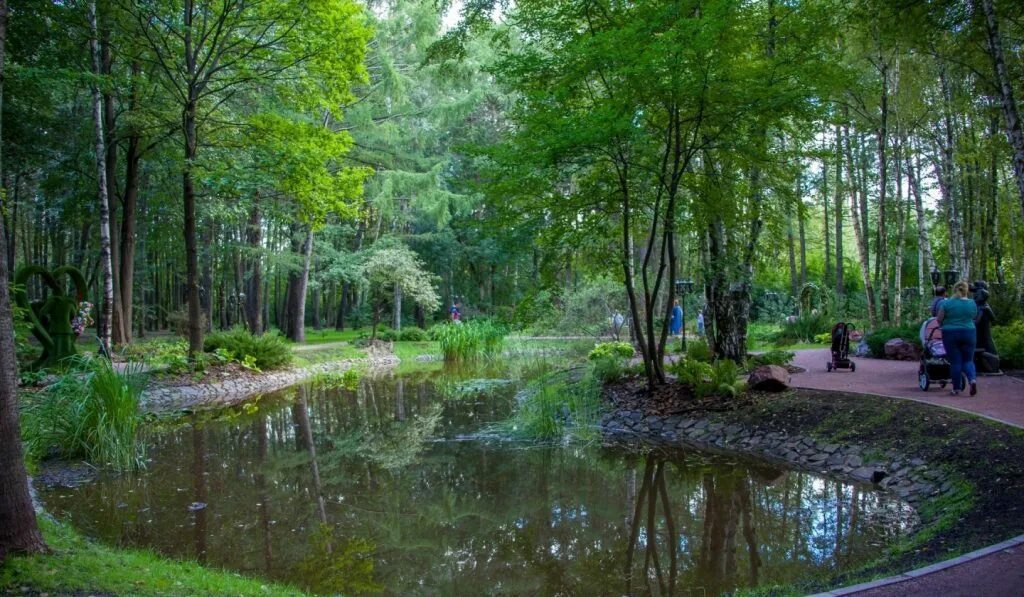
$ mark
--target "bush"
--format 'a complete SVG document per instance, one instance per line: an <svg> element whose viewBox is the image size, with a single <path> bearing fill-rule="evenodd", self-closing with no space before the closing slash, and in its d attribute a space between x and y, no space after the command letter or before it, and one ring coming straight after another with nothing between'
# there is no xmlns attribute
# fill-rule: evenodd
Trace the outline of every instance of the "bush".
<svg viewBox="0 0 1024 597"><path fill-rule="evenodd" d="M156 367L164 367L172 374L178 374L190 371L190 365L187 357L188 349L188 342L184 340L152 340L143 342L136 342L125 346L122 350L122 355L135 360L142 360Z"/></svg>
<svg viewBox="0 0 1024 597"><path fill-rule="evenodd" d="M248 368L260 371L281 368L290 364L292 360L292 353L288 342L284 337L275 332L269 332L259 336L255 336L242 327L235 327L230 330L222 332L216 332L207 336L204 342L204 351L208 353L215 353L220 350L220 355L230 355L235 360Z"/></svg>
<svg viewBox="0 0 1024 597"><path fill-rule="evenodd" d="M687 342L686 359L706 363L710 363L714 361L714 356L707 342L701 339Z"/></svg>
<svg viewBox="0 0 1024 597"><path fill-rule="evenodd" d="M138 410L145 379L138 368L130 368L123 373L116 370L107 359L98 359L93 363L88 363L89 371L83 375L69 374L45 390L26 398L22 409L22 432L28 454L37 461L53 453L65 458L82 458L97 466L105 466L122 471L140 468L143 463L143 445L136 441L136 434L143 417Z"/></svg>
<svg viewBox="0 0 1024 597"><path fill-rule="evenodd" d="M899 327L894 327L880 328L865 336L865 341L869 348L872 355L879 358L884 358L885 354L884 349L885 344L890 340L896 338L900 338L915 345L919 348L921 347L919 336L920 330L920 323L916 324L909 324Z"/></svg>
<svg viewBox="0 0 1024 597"><path fill-rule="evenodd" d="M506 328L486 320L477 320L459 324L449 323L433 326L430 331L430 337L439 342L446 361L467 361L485 357L492 357L501 353L505 335L507 334Z"/></svg>
<svg viewBox="0 0 1024 597"><path fill-rule="evenodd" d="M817 335L829 332L832 324L827 316L823 314L804 313L793 320L785 322L775 341L780 344L811 343Z"/></svg>
<svg viewBox="0 0 1024 597"><path fill-rule="evenodd" d="M633 357L635 353L634 347L629 342L607 342L598 344L588 353L588 359L593 361L609 357L628 359Z"/></svg>
<svg viewBox="0 0 1024 597"><path fill-rule="evenodd" d="M429 337L426 331L418 327L410 327L401 330L398 338L400 341L417 342L421 342L429 340Z"/></svg>
<svg viewBox="0 0 1024 597"><path fill-rule="evenodd" d="M602 383L611 383L620 379L625 374L625 367L622 359L612 356L604 356L591 360L591 374Z"/></svg>
<svg viewBox="0 0 1024 597"><path fill-rule="evenodd" d="M710 364L685 358L670 364L667 368L669 372L677 376L678 381L691 389L697 398L702 398L715 395L725 397L735 397L739 392L742 382L738 380L739 368L737 364L730 360L721 360Z"/></svg>
<svg viewBox="0 0 1024 597"><path fill-rule="evenodd" d="M751 368L766 365L777 365L785 367L790 364L795 357L795 353L790 351L775 349L762 354L752 356L748 359L748 363Z"/></svg>
<svg viewBox="0 0 1024 597"><path fill-rule="evenodd" d="M1001 367L1005 369L1024 369L1024 320L1017 320L1007 325L992 327L993 340L999 353Z"/></svg>

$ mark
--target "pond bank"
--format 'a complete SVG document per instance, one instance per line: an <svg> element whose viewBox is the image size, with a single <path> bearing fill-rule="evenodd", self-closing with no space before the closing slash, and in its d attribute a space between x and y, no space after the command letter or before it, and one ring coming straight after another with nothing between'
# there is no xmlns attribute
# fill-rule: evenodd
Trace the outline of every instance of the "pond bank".
<svg viewBox="0 0 1024 597"><path fill-rule="evenodd" d="M142 398L142 410L147 413L158 414L179 411L232 406L259 394L276 391L322 373L340 373L350 369L382 369L397 366L400 361L394 354L384 354L358 359L345 359L303 367L264 373L252 376L229 378L221 381L203 382L179 386L155 386L151 384L144 392Z"/></svg>
<svg viewBox="0 0 1024 597"><path fill-rule="evenodd" d="M877 487L906 499L920 515L918 530L887 555L862 570L795 588L802 591L812 591L850 584L930 564L996 543L1024 533L1024 510L1018 498L1024 488L1024 466L1018 456L1024 448L1024 431L984 419L927 405L872 396L799 389L780 394L754 394L734 400L698 403L669 389L649 397L635 384L628 382L607 387L606 396L614 408L602 421L603 431L618 438L631 437L644 443L679 445L737 452L786 463L791 467L864 482L877 482Z"/></svg>

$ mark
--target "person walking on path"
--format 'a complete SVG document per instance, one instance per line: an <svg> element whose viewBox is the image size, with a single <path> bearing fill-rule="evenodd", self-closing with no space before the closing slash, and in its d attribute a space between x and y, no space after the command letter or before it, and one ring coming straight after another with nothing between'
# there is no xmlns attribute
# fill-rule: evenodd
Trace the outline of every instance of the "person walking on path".
<svg viewBox="0 0 1024 597"><path fill-rule="evenodd" d="M703 310L698 311L697 320L697 330L698 336L703 337L705 333L705 322L704 315Z"/></svg>
<svg viewBox="0 0 1024 597"><path fill-rule="evenodd" d="M679 335L681 332L683 316L683 311L677 298L674 302L670 324L670 333L673 335Z"/></svg>
<svg viewBox="0 0 1024 597"><path fill-rule="evenodd" d="M936 318L940 306L943 301L946 300L946 291L945 287L940 286L935 288L934 293L934 298L932 302L931 309L931 315Z"/></svg>
<svg viewBox="0 0 1024 597"><path fill-rule="evenodd" d="M943 342L951 366L952 386L952 394L957 396L962 389L962 373L966 373L970 389L970 396L977 394L976 372L974 358L977 339L975 320L978 314L977 304L968 297L969 287L967 281L959 281L954 287L952 297L945 300L939 305L937 319L942 330Z"/></svg>

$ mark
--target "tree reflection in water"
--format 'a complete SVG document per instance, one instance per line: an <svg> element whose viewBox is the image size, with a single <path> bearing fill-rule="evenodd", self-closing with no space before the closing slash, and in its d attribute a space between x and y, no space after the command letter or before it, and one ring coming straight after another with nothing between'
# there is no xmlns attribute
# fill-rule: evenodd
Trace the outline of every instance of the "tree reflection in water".
<svg viewBox="0 0 1024 597"><path fill-rule="evenodd" d="M747 587L824 575L866 562L905 529L906 506L883 495L803 473L784 473L760 464L693 452L657 452L645 457L595 446L533 446L497 441L466 441L466 436L491 421L504 419L515 405L514 386L480 399L446 400L431 378L364 379L356 390L326 390L300 386L260 402L258 412L166 430L152 438L152 465L140 475L108 478L82 488L40 491L46 507L91 535L113 543L146 546L170 555L204 558L208 563L298 584L316 592L353 594L383 589L390 594L726 594ZM209 507L188 512L189 504L208 501Z"/></svg>

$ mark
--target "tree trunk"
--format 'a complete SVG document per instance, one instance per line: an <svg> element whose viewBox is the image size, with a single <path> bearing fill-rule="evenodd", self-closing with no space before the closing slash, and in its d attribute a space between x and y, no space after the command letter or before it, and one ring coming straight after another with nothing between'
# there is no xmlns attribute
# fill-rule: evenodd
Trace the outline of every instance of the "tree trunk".
<svg viewBox="0 0 1024 597"><path fill-rule="evenodd" d="M102 316L99 324L98 335L104 348L109 356L111 347L111 330L114 294L113 289L113 274L111 248L109 197L107 183L106 154L103 127L102 96L98 83L93 83L92 90L96 165L100 214L100 256L102 272L103 288ZM98 76L102 74L95 0L91 0L88 5L88 14L91 30L90 46L93 71Z"/></svg>
<svg viewBox="0 0 1024 597"><path fill-rule="evenodd" d="M879 51L879 73L881 77L882 85L880 101L880 122L877 132L877 149L879 184L878 223L878 241L876 249L876 277L879 286L881 307L881 316L883 323L891 320L889 288L888 237L886 228L887 222L887 202L888 168L887 160L888 130L888 65Z"/></svg>
<svg viewBox="0 0 1024 597"><path fill-rule="evenodd" d="M980 0L985 19L989 53L992 60L1000 93L1001 106L1004 118L1007 138L1012 151L1012 162L1022 211L1024 215L1024 134L1018 109L1013 93L1013 80L1008 71L1003 53L1001 36L993 0Z"/></svg>
<svg viewBox="0 0 1024 597"><path fill-rule="evenodd" d="M822 165L822 180L821 195L823 202L823 224L825 252L824 275L823 281L826 286L831 282L833 277L832 268L831 229L832 224L829 213L828 177L829 173L828 164L828 160L824 159Z"/></svg>
<svg viewBox="0 0 1024 597"><path fill-rule="evenodd" d="M904 259L907 212L907 206L903 205L902 184L902 167L901 152L903 148L903 144L899 142L899 136L895 145L895 157L894 161L895 171L896 194L895 201L897 233L894 281L894 318L896 327L901 325L903 312L902 291L903 263Z"/></svg>
<svg viewBox="0 0 1024 597"><path fill-rule="evenodd" d="M262 221L258 195L254 200L254 204L250 212L248 224L246 228L246 240L250 253L249 261L250 267L250 275L246 289L245 312L247 325L250 333L257 335L262 334L265 329L262 317L262 269L261 265Z"/></svg>
<svg viewBox="0 0 1024 597"><path fill-rule="evenodd" d="M44 551L46 547L38 527L31 499L27 474L24 464L18 410L17 385L18 381L13 324L13 317L8 284L9 275L7 230L0 225L0 565L4 562L8 554L19 553L32 553ZM0 0L0 114L2 110L7 14L7 0ZM2 163L0 163L0 181L2 181Z"/></svg>
<svg viewBox="0 0 1024 597"><path fill-rule="evenodd" d="M196 156L196 102L191 100L186 108L184 117L185 139L185 163L183 171L184 233L186 253L186 278L188 310L189 354L190 360L203 351L204 325L200 299L198 252L196 226L196 214L195 195L192 176L192 164Z"/></svg>
<svg viewBox="0 0 1024 597"><path fill-rule="evenodd" d="M121 345L128 343L131 331L130 320L125 321L122 305L120 286L121 286L120 245L114 212L116 205L115 201L118 197L117 170L118 151L116 133L116 118L113 94L105 91L102 95L105 151L106 187L109 214L108 218L111 238L111 261L113 276L112 342ZM105 27L102 31L97 31L100 47L99 74L109 77L112 73L112 62L109 27Z"/></svg>
<svg viewBox="0 0 1024 597"><path fill-rule="evenodd" d="M869 325L871 329L876 329L877 321L877 313L869 263L867 243L868 232L858 217L858 184L851 184L850 205L853 216L855 234L859 258L862 280L864 284L868 310ZM848 130L844 128L844 134L847 146L847 167L848 177L852 183L855 179L854 174L852 143ZM860 205L861 210L866 206L862 195ZM863 219L864 214L863 210L861 214Z"/></svg>
<svg viewBox="0 0 1024 597"><path fill-rule="evenodd" d="M306 234L301 246L301 253L303 257L303 266L300 272L290 272L288 278L288 298L285 327L287 337L295 342L305 342L305 306L311 260L313 240L313 233L311 228L307 227Z"/></svg>
<svg viewBox="0 0 1024 597"><path fill-rule="evenodd" d="M400 331L401 327L402 302L403 298L401 284L397 283L394 285L393 302L393 315L392 326L395 331Z"/></svg>
<svg viewBox="0 0 1024 597"><path fill-rule="evenodd" d="M833 205L835 224L836 275L836 290L837 296L841 297L845 295L843 242L844 229L843 224L844 203L843 174L843 157L841 128L837 123L835 127L836 151L836 163L835 172L836 182Z"/></svg>
<svg viewBox="0 0 1024 597"><path fill-rule="evenodd" d="M936 266L930 244L924 210L921 190L919 185L920 175L920 157L916 156L913 165L910 159L910 153L908 150L906 158L906 168L909 190L913 197L918 234L919 258L919 284L922 294L927 284L929 272L934 270Z"/></svg>
<svg viewBox="0 0 1024 597"><path fill-rule="evenodd" d="M790 288L790 293L793 298L797 297L799 292L796 262L795 243L795 239L793 223L794 216L791 208L787 208L786 218L787 222L786 227L789 272Z"/></svg>

